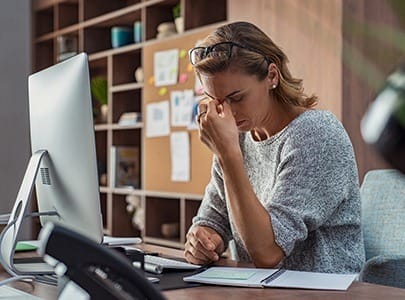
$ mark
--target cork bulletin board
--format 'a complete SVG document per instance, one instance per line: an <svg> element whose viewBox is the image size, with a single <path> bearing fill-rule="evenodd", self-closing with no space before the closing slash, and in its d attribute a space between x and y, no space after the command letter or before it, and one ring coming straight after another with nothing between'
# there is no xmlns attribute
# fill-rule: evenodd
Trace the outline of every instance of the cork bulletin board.
<svg viewBox="0 0 405 300"><path fill-rule="evenodd" d="M171 167L170 136L152 137L148 138L146 135L146 127L144 133L144 189L152 191L197 194L203 194L205 187L209 180L212 161L212 154L208 148L200 142L197 130L189 130L185 127L170 127L170 133L178 131L187 131L190 139L190 181L186 182L171 181ZM167 89L166 95L160 95L159 91L162 87L156 87L154 83L150 80L154 75L154 53L158 51L162 51L174 49L185 50L187 51L194 46L196 41L203 38L215 28L211 26L197 31L187 33L180 36L169 38L163 42L152 43L144 47L143 54L143 63L145 80L143 110L145 118L144 124L147 125L146 114L146 105L156 102L160 102L166 100L170 101L170 92L188 89L194 90L195 80L194 71L190 68L188 53L183 57L179 57L179 74L186 74L188 79L184 82L166 86L162 86Z"/></svg>

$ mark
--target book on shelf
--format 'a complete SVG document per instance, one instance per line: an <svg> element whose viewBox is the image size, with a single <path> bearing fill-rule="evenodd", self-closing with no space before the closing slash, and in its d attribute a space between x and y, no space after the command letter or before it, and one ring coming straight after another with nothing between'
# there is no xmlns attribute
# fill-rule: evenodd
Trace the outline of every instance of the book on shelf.
<svg viewBox="0 0 405 300"><path fill-rule="evenodd" d="M138 146L112 146L110 150L110 187L127 187L140 188L140 151Z"/></svg>
<svg viewBox="0 0 405 300"><path fill-rule="evenodd" d="M211 267L204 271L195 275L185 277L183 281L190 282L194 282L207 284L233 286L250 287L273 287L290 288L307 289L330 290L346 290L356 278L357 274L339 274L297 271L282 269L239 268L233 267Z"/></svg>

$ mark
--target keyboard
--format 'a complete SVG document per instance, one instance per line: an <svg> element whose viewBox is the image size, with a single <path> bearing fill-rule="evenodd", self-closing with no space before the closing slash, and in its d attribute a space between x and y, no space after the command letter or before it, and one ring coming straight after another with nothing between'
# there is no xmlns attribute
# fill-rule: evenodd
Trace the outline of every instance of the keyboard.
<svg viewBox="0 0 405 300"><path fill-rule="evenodd" d="M151 272L157 274L158 274L162 273L165 269L188 270L193 270L197 269L201 267L200 265L196 265L180 261L173 259L165 258L157 256L151 255L145 255L144 260L145 258L145 271Z"/></svg>

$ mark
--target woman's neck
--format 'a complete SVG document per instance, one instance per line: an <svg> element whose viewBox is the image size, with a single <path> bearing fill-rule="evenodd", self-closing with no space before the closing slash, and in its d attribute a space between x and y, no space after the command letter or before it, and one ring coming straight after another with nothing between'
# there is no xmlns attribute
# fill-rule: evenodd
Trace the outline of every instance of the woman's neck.
<svg viewBox="0 0 405 300"><path fill-rule="evenodd" d="M250 133L255 141L262 141L267 139L281 131L297 117L308 109L306 108L289 105L284 105L280 104L273 108L271 117L269 118L269 122L262 127L253 129Z"/></svg>

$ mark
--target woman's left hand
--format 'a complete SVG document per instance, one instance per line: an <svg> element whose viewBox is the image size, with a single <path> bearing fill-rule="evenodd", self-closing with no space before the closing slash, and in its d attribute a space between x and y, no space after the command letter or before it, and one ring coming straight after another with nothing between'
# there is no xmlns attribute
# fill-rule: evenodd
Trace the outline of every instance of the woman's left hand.
<svg viewBox="0 0 405 300"><path fill-rule="evenodd" d="M240 151L239 140L239 133L232 112L230 105L226 102L222 102L212 99L214 100L202 101L199 105L199 113L198 118L200 139L214 154L220 158L228 152L231 151Z"/></svg>

